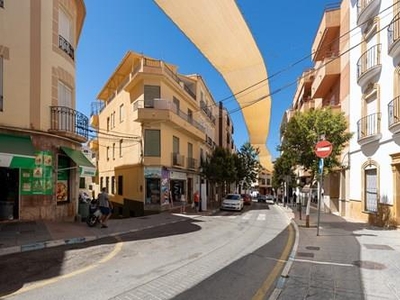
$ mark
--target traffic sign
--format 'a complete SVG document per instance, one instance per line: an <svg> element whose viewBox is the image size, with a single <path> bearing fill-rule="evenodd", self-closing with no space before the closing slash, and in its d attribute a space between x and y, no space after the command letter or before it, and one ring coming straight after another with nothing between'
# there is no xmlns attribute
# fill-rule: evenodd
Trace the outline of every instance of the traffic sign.
<svg viewBox="0 0 400 300"><path fill-rule="evenodd" d="M332 145L329 141L325 140L322 140L317 143L315 147L315 154L320 158L325 158L329 156L331 154L332 150Z"/></svg>

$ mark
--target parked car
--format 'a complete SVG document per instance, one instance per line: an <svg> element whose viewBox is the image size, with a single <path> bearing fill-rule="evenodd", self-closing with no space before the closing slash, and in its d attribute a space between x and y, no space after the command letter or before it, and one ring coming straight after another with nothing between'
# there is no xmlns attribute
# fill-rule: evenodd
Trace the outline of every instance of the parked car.
<svg viewBox="0 0 400 300"><path fill-rule="evenodd" d="M243 199L244 205L251 205L252 203L252 197L248 194L241 194L241 195Z"/></svg>
<svg viewBox="0 0 400 300"><path fill-rule="evenodd" d="M257 197L257 202L260 202L258 203L262 202L266 203L266 196L261 194L260 193Z"/></svg>
<svg viewBox="0 0 400 300"><path fill-rule="evenodd" d="M266 203L269 204L275 204L274 197L271 195L266 195Z"/></svg>
<svg viewBox="0 0 400 300"><path fill-rule="evenodd" d="M243 209L244 205L243 197L239 194L228 194L223 198L222 203L220 209L223 210L235 210L240 211Z"/></svg>

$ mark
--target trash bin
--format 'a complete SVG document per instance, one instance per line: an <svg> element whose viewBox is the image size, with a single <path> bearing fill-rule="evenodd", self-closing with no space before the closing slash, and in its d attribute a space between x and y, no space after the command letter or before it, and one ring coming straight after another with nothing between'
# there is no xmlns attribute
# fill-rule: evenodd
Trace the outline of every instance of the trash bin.
<svg viewBox="0 0 400 300"><path fill-rule="evenodd" d="M14 205L12 202L2 201L0 203L0 220L12 220L14 217L13 213Z"/></svg>
<svg viewBox="0 0 400 300"><path fill-rule="evenodd" d="M89 215L89 205L91 204L84 202L80 202L78 208L78 213L81 217L81 220L83 221L87 220L86 219Z"/></svg>

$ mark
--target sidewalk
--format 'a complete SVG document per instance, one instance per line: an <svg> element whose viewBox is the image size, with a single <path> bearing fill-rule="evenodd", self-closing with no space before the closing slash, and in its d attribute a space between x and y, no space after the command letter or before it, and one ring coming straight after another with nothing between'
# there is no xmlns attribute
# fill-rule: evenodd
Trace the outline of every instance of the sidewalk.
<svg viewBox="0 0 400 300"><path fill-rule="evenodd" d="M303 209L301 221L298 212L294 209L281 207L293 218L293 223L296 230L296 241L288 262L285 267L274 293L270 299L361 299L400 299L400 230L389 230L345 219L336 215L321 212L319 233L317 237L317 211L315 207L311 209L309 228L305 227L305 213Z"/></svg>
<svg viewBox="0 0 400 300"><path fill-rule="evenodd" d="M41 221L16 221L0 223L0 256L15 253L69 244L81 243L98 239L110 236L114 236L165 225L184 221L190 218L213 213L213 211L208 211L196 213L189 209L185 214L174 213L174 214L168 212L140 217L121 219L110 219L108 222L109 228L100 228L99 224L94 227L90 227L84 222L63 222Z"/></svg>

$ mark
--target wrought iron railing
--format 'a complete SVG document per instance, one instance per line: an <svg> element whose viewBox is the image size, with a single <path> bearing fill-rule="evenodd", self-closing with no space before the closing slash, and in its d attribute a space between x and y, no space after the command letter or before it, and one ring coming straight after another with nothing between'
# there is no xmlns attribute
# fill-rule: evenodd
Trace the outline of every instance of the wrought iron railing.
<svg viewBox="0 0 400 300"><path fill-rule="evenodd" d="M87 140L89 131L88 127L89 123L88 117L81 113L75 110L68 107L62 106L51 106L51 130L54 131L71 133L86 139Z"/></svg>
<svg viewBox="0 0 400 300"><path fill-rule="evenodd" d="M358 140L380 134L380 129L381 113L373 113L362 118L357 122L358 136Z"/></svg>
<svg viewBox="0 0 400 300"><path fill-rule="evenodd" d="M373 2L379 0L358 0L357 3L357 15L360 16L360 15L364 10L366 8Z"/></svg>
<svg viewBox="0 0 400 300"><path fill-rule="evenodd" d="M74 60L74 49L71 44L70 44L68 40L67 40L63 37L60 34L59 36L59 48L65 52L67 54Z"/></svg>
<svg viewBox="0 0 400 300"><path fill-rule="evenodd" d="M397 14L392 20L388 27L388 46L389 50L395 42L399 41L400 37L400 14Z"/></svg>
<svg viewBox="0 0 400 300"><path fill-rule="evenodd" d="M172 165L175 166L179 166L183 167L184 165L184 156L178 153L172 153Z"/></svg>
<svg viewBox="0 0 400 300"><path fill-rule="evenodd" d="M191 157L188 157L187 160L187 168L190 169L196 169L197 167L197 160Z"/></svg>
<svg viewBox="0 0 400 300"><path fill-rule="evenodd" d="M400 96L398 96L392 100L388 105L388 117L389 127L400 123Z"/></svg>
<svg viewBox="0 0 400 300"><path fill-rule="evenodd" d="M376 44L378 45L373 46L367 50L367 51L362 54L357 63L357 78L359 78L371 69L376 66L380 65L381 61L380 56L381 58L381 44Z"/></svg>
<svg viewBox="0 0 400 300"><path fill-rule="evenodd" d="M202 110L213 123L214 125L216 121L216 119L213 115L211 110L208 105L204 101L200 100L200 107Z"/></svg>

